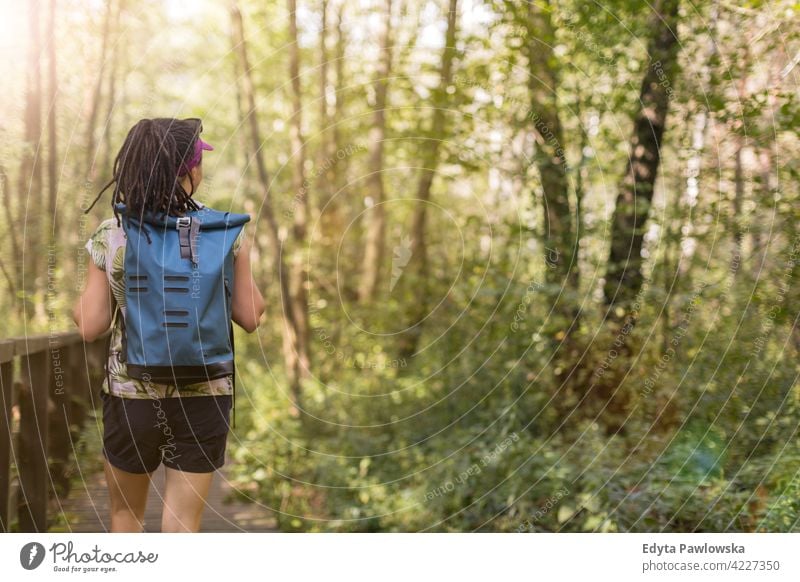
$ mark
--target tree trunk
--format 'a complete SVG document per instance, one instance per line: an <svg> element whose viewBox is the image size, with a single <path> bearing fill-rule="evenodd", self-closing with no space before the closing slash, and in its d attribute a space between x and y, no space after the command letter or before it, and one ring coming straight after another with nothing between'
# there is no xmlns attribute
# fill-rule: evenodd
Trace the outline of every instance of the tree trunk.
<svg viewBox="0 0 800 582"><path fill-rule="evenodd" d="M21 261L21 286L25 294L24 311L27 321L34 315L37 284L37 277L40 273L39 258L42 252L41 242L42 228L41 211L44 206L42 187L42 170L40 162L41 120L41 67L40 6L39 0L31 0L28 5L28 38L26 82L25 133L25 147L20 164L19 181L20 211L25 213L17 219L16 225L24 225L23 255L17 259Z"/></svg>
<svg viewBox="0 0 800 582"><path fill-rule="evenodd" d="M761 195L759 200L766 201L771 201L774 197L775 182L774 175L774 157L778 159L773 150L774 144L767 143L759 150L758 155ZM751 275L754 280L764 279L765 259L769 250L770 240L768 236L766 244L762 243L760 224L751 217L750 221L754 226L750 228L751 242L751 253L749 259Z"/></svg>
<svg viewBox="0 0 800 582"><path fill-rule="evenodd" d="M334 55L335 61L335 89L334 126L333 135L334 150L338 150L342 145L340 124L344 118L345 114L344 92L345 90L345 64L347 40L343 27L345 0L342 0L337 10L337 17L335 29L336 37L336 42ZM337 164L336 176L338 177L337 183L337 187L347 182L342 180L343 172Z"/></svg>
<svg viewBox="0 0 800 582"><path fill-rule="evenodd" d="M534 160L540 176L543 195L544 228L542 236L546 269L545 281L554 288L553 297L557 297L565 286L575 290L578 283L576 228L573 224L573 216L569 200L569 184L564 147L563 128L558 110L556 93L558 86L558 75L554 65L557 59L553 52L555 37L550 15L551 9L549 5L544 7L531 1L528 5L528 33L530 40L528 44L529 88L531 103L529 118L537 147Z"/></svg>
<svg viewBox="0 0 800 582"><path fill-rule="evenodd" d="M292 177L294 197L292 209L294 217L293 232L294 243L292 253L290 288L293 317L296 327L296 345L300 378L310 377L309 341L310 340L307 290L308 274L304 257L309 206L309 185L305 177L305 142L302 132L302 91L300 79L300 60L296 10L297 12L297 0L288 0L289 22L289 70L291 89L292 115L290 125L290 137L294 166Z"/></svg>
<svg viewBox="0 0 800 582"><path fill-rule="evenodd" d="M11 244L12 255L10 258L11 267L7 266L4 261L0 261L0 265L4 276L7 282L11 304L15 313L18 306L18 299L17 292L21 284L21 265L20 260L21 256L19 239L16 230L13 226L16 222L13 199L7 173L2 161L0 159L0 190L2 190L2 202L9 236Z"/></svg>
<svg viewBox="0 0 800 582"><path fill-rule="evenodd" d="M734 157L734 192L732 226L733 242L733 250L731 260L731 268L735 278L740 263L743 249L745 218L742 213L745 197L746 179L744 175L743 158L748 130L745 118L737 122L741 133L736 138L736 151ZM747 100L748 64L750 59L749 50L746 46L743 62L743 72L740 76L737 89L739 102L744 104Z"/></svg>
<svg viewBox="0 0 800 582"><path fill-rule="evenodd" d="M629 314L629 309L642 287L643 282L641 250L661 157L661 145L677 64L678 41L677 36L678 0L662 0L656 7L657 16L654 20L655 33L648 45L649 64L641 86L638 112L635 117L629 152L629 160L620 186L612 221L611 244L604 290L605 301L609 307L617 307L621 310L612 309L612 316L621 319Z"/></svg>
<svg viewBox="0 0 800 582"><path fill-rule="evenodd" d="M558 59L553 51L556 41L551 15L552 7L549 1L543 3L528 3L525 18L527 33L528 86L530 101L530 111L526 120L536 146L532 159L540 179L543 222L540 238L543 247L545 298L553 313L545 330L553 355L551 370L560 383L555 401L558 414L563 414L577 402L575 395L580 391L578 373L581 358L574 341L572 331L578 327L579 315L578 297L579 277L578 261L580 213L583 194L583 167L586 161L583 147L587 139L584 130L581 136L581 162L576 171L574 212L570 203L570 184L565 150L564 131L558 104L559 78ZM580 116L579 104L576 113Z"/></svg>
<svg viewBox="0 0 800 582"><path fill-rule="evenodd" d="M273 269L279 282L282 309L283 349L287 378L289 384L294 415L298 415L301 408L301 373L297 347L298 341L296 325L289 286L289 277L282 253L282 245L270 195L270 178L261 152L262 140L260 134L252 77L245 40L243 19L235 0L230 4L233 49L236 53L242 75L241 82L243 98L247 108L247 117L249 133L257 172L263 191L263 198L260 210L259 223L262 219L266 224L268 236L273 249Z"/></svg>
<svg viewBox="0 0 800 582"><path fill-rule="evenodd" d="M660 160L661 148L670 98L677 68L677 54L679 47L677 39L678 8L679 0L663 0L655 7L656 13L653 23L654 34L648 45L649 61L640 91L639 109L634 119L634 128L629 147L629 159L620 186L612 221L611 244L604 294L610 313L607 319L608 329L614 339L607 353L615 355L606 366L597 365L590 389L597 398L582 401L588 406L599 409L607 433L612 434L623 431L632 394L621 386L627 366L633 357L630 341L630 335L638 320L639 308L637 298L643 287L642 260L641 251Z"/></svg>
<svg viewBox="0 0 800 582"><path fill-rule="evenodd" d="M48 161L47 165L48 181L48 213L51 223L47 238L54 243L58 225L57 202L58 180L58 158L56 112L56 105L58 89L57 80L56 32L56 0L50 0L49 5L47 24L48 50L48 99L49 103L47 120L48 128Z"/></svg>
<svg viewBox="0 0 800 582"><path fill-rule="evenodd" d="M99 115L100 105L106 60L111 19L113 8L113 0L107 0L102 32L101 50L96 80L92 96L86 132L86 175L90 182L94 180L96 170L94 162L96 153L95 148L96 141L95 138L97 119Z"/></svg>
<svg viewBox="0 0 800 582"><path fill-rule="evenodd" d="M691 155L687 162L687 172L685 194L682 203L690 209L695 205L699 196L703 159L709 125L709 113L704 102L700 107L699 112L694 116L691 143ZM719 0L715 0L711 8L709 19L709 34L706 53L703 59L700 75L702 95L708 95L713 89L712 82L712 75L710 63L717 52L717 36L719 16ZM685 276L689 271L694 257L696 246L691 246L685 250L681 250L677 276ZM687 221L684 225L687 239L694 234L694 225L692 219L693 214L690 210Z"/></svg>
<svg viewBox="0 0 800 582"><path fill-rule="evenodd" d="M372 300L379 283L385 249L385 239L386 217L384 201L385 197L383 177L384 147L386 120L385 110L392 57L391 25L392 11L392 0L385 0L385 8L383 24L380 36L381 50L381 57L376 68L374 82L375 99L372 124L369 131L369 173L367 179L367 191L372 201L372 207L363 215L367 222L367 230L364 257L358 295L360 301L367 302Z"/></svg>
<svg viewBox="0 0 800 582"><path fill-rule="evenodd" d="M440 83L432 97L433 115L430 133L423 142L422 149L421 171L416 192L417 203L413 214L409 247L408 252L410 256L404 277L409 285L413 285L414 290L407 333L401 337L399 348L401 360L411 358L416 351L422 331L423 322L428 310L428 273L429 267L426 237L427 208L430 202L432 183L440 161L440 146L445 136L445 116L448 98L447 89L452 84L456 45L458 0L449 0L446 34L440 69ZM398 255L406 253L406 249L400 249Z"/></svg>
<svg viewBox="0 0 800 582"><path fill-rule="evenodd" d="M327 41L328 35L328 0L321 0L320 12L321 16L321 28L319 34L319 56L320 60L319 73L319 113L320 143L317 164L318 171L316 188L320 193L319 206L322 210L329 203L332 195L332 168L325 169L334 152L332 136L330 124L331 120L327 98L329 90L329 53Z"/></svg>
<svg viewBox="0 0 800 582"><path fill-rule="evenodd" d="M108 77L108 84L107 107L103 132L104 140L102 170L110 178L111 167L114 153L113 138L113 123L115 110L119 108L117 101L117 80L121 73L120 57L119 52L125 48L121 41L121 19L126 7L126 0L120 0L115 14L114 31L114 42L110 58L111 64L110 73ZM106 182L106 178L102 177L102 182Z"/></svg>
<svg viewBox="0 0 800 582"><path fill-rule="evenodd" d="M732 226L733 244L734 248L731 259L731 267L735 275L741 260L744 239L742 207L745 199L745 180L743 166L744 137L740 136L737 139L737 145L734 157L734 192Z"/></svg>
<svg viewBox="0 0 800 582"><path fill-rule="evenodd" d="M331 113L326 103L322 108L326 117L322 120L324 159L320 162L331 166L320 175L320 230L325 244L338 244L338 239L344 230L342 213L341 191L346 181L347 158L338 158L342 140L340 124L344 118L344 75L346 40L342 25L345 0L338 3L336 14L336 21L334 26L335 42L333 53L333 68L335 77L333 109ZM327 97L329 68L323 66L325 78L322 99ZM323 53L323 63L327 58L327 46L323 44L321 49ZM323 35L322 42L326 42Z"/></svg>

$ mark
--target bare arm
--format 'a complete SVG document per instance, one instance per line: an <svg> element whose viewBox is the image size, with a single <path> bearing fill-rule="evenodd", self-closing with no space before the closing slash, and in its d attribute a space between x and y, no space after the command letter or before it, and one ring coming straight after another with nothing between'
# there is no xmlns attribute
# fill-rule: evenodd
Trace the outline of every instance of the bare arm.
<svg viewBox="0 0 800 582"><path fill-rule="evenodd" d="M73 318L84 340L90 342L94 340L110 327L112 320L112 302L109 284L105 273L96 266L93 262L89 262L86 286L83 292L76 302L73 308Z"/></svg>
<svg viewBox="0 0 800 582"><path fill-rule="evenodd" d="M232 301L232 320L249 333L255 331L259 324L261 316L264 312L264 301L261 293L253 280L249 255L250 247L249 239L245 239L234 261L234 275Z"/></svg>

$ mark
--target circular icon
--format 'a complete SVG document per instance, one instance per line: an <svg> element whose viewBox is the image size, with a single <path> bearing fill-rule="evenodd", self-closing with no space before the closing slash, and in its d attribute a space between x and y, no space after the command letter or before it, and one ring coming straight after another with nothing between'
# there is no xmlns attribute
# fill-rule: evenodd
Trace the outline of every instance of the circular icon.
<svg viewBox="0 0 800 582"><path fill-rule="evenodd" d="M43 545L37 542L29 542L23 546L20 552L20 562L23 568L27 570L32 570L40 566L44 559L45 555L45 549Z"/></svg>

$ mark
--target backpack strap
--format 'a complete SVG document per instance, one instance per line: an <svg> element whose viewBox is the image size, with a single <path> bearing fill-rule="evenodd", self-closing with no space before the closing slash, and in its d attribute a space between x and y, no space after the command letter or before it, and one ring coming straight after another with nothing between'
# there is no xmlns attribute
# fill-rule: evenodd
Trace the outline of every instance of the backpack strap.
<svg viewBox="0 0 800 582"><path fill-rule="evenodd" d="M234 362L232 374L232 405L233 423L232 428L235 429L236 405L235 406L236 388L236 374L235 369L236 367ZM232 352L235 359L234 333L233 326L232 321L231 321L229 329Z"/></svg>
<svg viewBox="0 0 800 582"><path fill-rule="evenodd" d="M176 228L179 234L180 256L184 259L189 259L193 264L197 265L199 261L199 257L197 247L197 239L200 230L201 224L200 220L195 217L184 216L186 217L179 217L176 222Z"/></svg>
<svg viewBox="0 0 800 582"><path fill-rule="evenodd" d="M112 388L110 364L111 354L111 340L114 333L121 332L122 349L121 350L123 353L117 355L119 361L124 361L124 354L126 343L125 336L124 321L119 304L115 300L114 312L112 316L111 333L109 340L108 350L107 350L104 364L106 381L106 386L109 394L113 394ZM117 331L117 324L118 320L121 324L121 329Z"/></svg>

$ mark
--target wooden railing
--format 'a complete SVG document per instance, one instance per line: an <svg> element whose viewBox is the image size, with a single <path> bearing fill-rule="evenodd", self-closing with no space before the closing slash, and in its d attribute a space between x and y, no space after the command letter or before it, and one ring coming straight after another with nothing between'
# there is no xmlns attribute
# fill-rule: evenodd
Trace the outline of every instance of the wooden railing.
<svg viewBox="0 0 800 582"><path fill-rule="evenodd" d="M8 532L15 521L20 532L43 532L48 530L48 506L52 498L65 495L69 488L69 471L74 444L82 429L88 410L99 404L99 389L103 379L108 340L107 336L91 343L85 343L76 331L0 340L0 531Z"/></svg>

